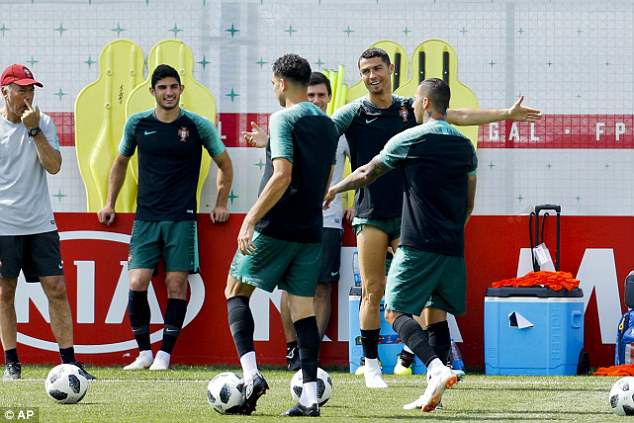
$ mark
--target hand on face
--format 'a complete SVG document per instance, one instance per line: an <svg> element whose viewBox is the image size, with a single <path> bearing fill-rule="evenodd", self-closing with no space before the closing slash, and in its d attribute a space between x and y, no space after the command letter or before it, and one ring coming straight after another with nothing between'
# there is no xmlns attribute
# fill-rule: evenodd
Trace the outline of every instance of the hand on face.
<svg viewBox="0 0 634 423"><path fill-rule="evenodd" d="M34 128L39 126L40 116L40 111L38 106L32 107L32 106L27 99L24 99L24 103L26 107L21 117L21 120L25 127L28 129Z"/></svg>

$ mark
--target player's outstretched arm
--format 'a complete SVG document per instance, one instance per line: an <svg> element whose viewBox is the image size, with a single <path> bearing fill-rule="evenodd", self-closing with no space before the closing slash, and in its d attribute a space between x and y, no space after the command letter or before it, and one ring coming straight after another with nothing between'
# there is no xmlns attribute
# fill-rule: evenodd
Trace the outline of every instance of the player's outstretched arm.
<svg viewBox="0 0 634 423"><path fill-rule="evenodd" d="M385 165L378 155L377 155L367 164L357 168L357 169L341 181L329 189L324 199L324 208L328 208L330 204L334 199L336 195L342 192L353 190L371 183L379 177L391 170L391 168Z"/></svg>
<svg viewBox="0 0 634 423"><path fill-rule="evenodd" d="M453 124L463 126L484 124L503 120L522 121L535 121L541 119L542 115L540 110L528 107L522 105L524 97L520 96L510 108L506 109L473 109L469 108L455 109L447 109L447 121Z"/></svg>
<svg viewBox="0 0 634 423"><path fill-rule="evenodd" d="M108 195L106 203L102 209L98 213L99 222L108 226L114 222L115 218L115 206L118 195L124 182L128 164L130 159L131 158L120 154L114 160L109 176L109 184Z"/></svg>
<svg viewBox="0 0 634 423"><path fill-rule="evenodd" d="M293 165L290 161L284 158L275 158L273 161L273 174L266 184L257 200L245 217L238 236L238 247L243 254L248 255L256 249L252 242L255 226L262 218L281 198L291 183Z"/></svg>
<svg viewBox="0 0 634 423"><path fill-rule="evenodd" d="M216 204L210 214L210 217L213 223L221 223L227 221L230 213L227 207L229 194L231 189L233 177L233 171L232 162L230 157L226 150L219 155L212 157L218 168L216 180L217 196Z"/></svg>

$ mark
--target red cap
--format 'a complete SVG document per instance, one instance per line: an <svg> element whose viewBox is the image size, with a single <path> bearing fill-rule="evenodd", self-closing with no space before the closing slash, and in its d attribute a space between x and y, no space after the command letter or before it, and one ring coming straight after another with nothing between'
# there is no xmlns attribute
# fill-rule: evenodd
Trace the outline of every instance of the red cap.
<svg viewBox="0 0 634 423"><path fill-rule="evenodd" d="M32 73L26 66L19 64L12 64L4 70L0 79L0 86L6 86L12 84L14 84L22 86L35 85L39 87L44 87L41 83L35 80Z"/></svg>

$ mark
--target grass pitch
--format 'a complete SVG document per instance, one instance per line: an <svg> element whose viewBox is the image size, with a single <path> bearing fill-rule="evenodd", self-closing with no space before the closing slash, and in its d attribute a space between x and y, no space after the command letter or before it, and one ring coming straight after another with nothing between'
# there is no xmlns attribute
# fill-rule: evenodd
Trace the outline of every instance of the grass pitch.
<svg viewBox="0 0 634 423"><path fill-rule="evenodd" d="M364 387L362 378L340 371L329 371L333 381L333 395L328 404L322 408L322 421L365 422L441 421L462 422L530 422L545 421L598 422L623 421L628 418L613 415L608 407L608 393L616 378L602 377L494 377L471 374L443 396L444 410L423 414L419 411L402 411L402 405L417 398L424 390L424 378L420 376L401 377L385 376L390 387L386 390L369 390ZM260 399L256 412L251 416L224 416L215 412L207 403L206 388L208 381L216 374L227 369L204 367L178 367L166 372L124 372L120 368L88 367L98 380L92 383L84 400L76 405L58 405L48 398L44 390L44 379L50 367L32 366L23 366L23 380L0 383L0 407L38 407L39 422L183 422L224 421L228 422L286 420L277 416L292 405L289 384L292 373L277 369L264 369L263 373L272 389ZM0 422L10 421L0 414Z"/></svg>

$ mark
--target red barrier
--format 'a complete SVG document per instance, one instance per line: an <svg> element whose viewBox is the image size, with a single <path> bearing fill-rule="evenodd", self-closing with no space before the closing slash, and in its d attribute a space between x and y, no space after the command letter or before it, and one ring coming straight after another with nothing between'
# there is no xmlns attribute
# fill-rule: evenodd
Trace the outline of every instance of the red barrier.
<svg viewBox="0 0 634 423"><path fill-rule="evenodd" d="M62 252L71 307L75 321L75 345L82 361L101 364L121 364L137 353L126 314L127 296L127 246L133 215L119 215L116 225L106 228L98 223L94 214L82 213L57 213L56 217L62 239ZM612 364L613 345L601 343L614 338L618 321L610 321L622 308L619 294L623 279L634 264L630 252L634 217L562 217L561 268L580 278L586 295L592 298L586 310L585 348L589 352L592 366ZM207 215L199 215L200 276L190 277L191 295L188 316L190 321L183 330L175 350L174 362L197 364L238 364L227 324L223 291L228 267L235 250L235 240L243 215L233 215L227 224L213 226ZM519 249L527 246L527 217L473 216L469 224L466 237L468 276L467 314L456 319L464 341L460 347L467 365L481 367L483 363L483 296L492 281L514 276L517 268ZM57 349L46 319L47 313L45 298L37 283L19 286L16 302L21 357L24 362L54 362L58 360ZM262 308L256 322L259 339L269 339L256 342L257 355L262 363L283 364L285 349L279 314L271 303L269 310ZM347 343L340 341L324 342L321 357L324 364L347 364ZM153 280L154 295L149 295L153 307L165 310L165 291L160 271ZM154 333L153 346L158 348L162 326L161 313L154 313L151 329ZM333 314L327 335L337 341L337 302L333 300ZM347 229L343 244L350 246L355 242L352 234Z"/></svg>

